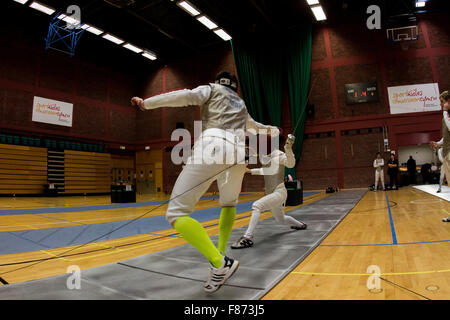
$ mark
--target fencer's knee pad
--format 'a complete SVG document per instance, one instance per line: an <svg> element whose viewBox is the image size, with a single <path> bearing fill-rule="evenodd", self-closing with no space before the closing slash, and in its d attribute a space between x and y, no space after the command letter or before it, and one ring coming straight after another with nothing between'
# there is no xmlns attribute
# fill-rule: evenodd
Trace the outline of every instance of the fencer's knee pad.
<svg viewBox="0 0 450 320"><path fill-rule="evenodd" d="M174 223L179 217L188 216L191 214L174 206L169 202L169 204L165 217L168 222L173 226Z"/></svg>
<svg viewBox="0 0 450 320"><path fill-rule="evenodd" d="M275 219L278 223L283 224L284 224L285 221L283 213L279 214L279 213L272 212Z"/></svg>
<svg viewBox="0 0 450 320"><path fill-rule="evenodd" d="M166 212L166 213L165 217L168 222L173 226L176 220L180 217L181 217L180 215L176 215L169 213L171 212Z"/></svg>
<svg viewBox="0 0 450 320"><path fill-rule="evenodd" d="M223 207L236 207L236 205L238 201L238 199L233 200L223 201L219 200L219 202L222 208Z"/></svg>
<svg viewBox="0 0 450 320"><path fill-rule="evenodd" d="M263 206L261 202L257 201L255 201L252 205L252 209L253 211L256 210L261 212L263 210Z"/></svg>

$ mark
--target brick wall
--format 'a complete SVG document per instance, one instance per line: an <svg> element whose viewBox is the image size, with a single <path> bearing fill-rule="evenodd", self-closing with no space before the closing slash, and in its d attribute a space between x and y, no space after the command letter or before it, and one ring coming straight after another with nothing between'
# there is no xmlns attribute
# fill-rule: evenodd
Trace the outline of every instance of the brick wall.
<svg viewBox="0 0 450 320"><path fill-rule="evenodd" d="M20 10L22 19L27 19L35 28L27 28L25 24L19 24L13 14L3 16L3 23L13 26L0 34L0 62L0 122L0 128L6 132L19 132L48 137L65 137L69 139L131 145L135 143L136 135L136 110L130 104L130 98L138 93L141 80L137 70L146 70L148 62L135 60L136 56L119 48L111 48L106 44L90 34L85 34L81 39L74 57L55 51L46 51L44 39L48 28L48 19L41 15L37 15L27 10ZM73 103L73 127L68 127L32 122L32 105L34 96L38 96Z"/></svg>
<svg viewBox="0 0 450 320"><path fill-rule="evenodd" d="M148 97L162 93L186 88L191 89L212 82L216 74L222 70L235 71L234 61L229 43L224 42L203 51L196 56L187 57L160 67L147 75L142 85L141 96ZM185 129L189 130L193 138L194 132L194 121L200 119L200 111L198 105L189 107L173 108L168 107L144 112L138 111L136 115L136 140L139 145L155 145L159 147L163 145L174 145L175 143L169 140L178 123L183 123ZM170 152L164 152L164 186L166 193L171 191L181 169L181 165L174 165L170 159ZM247 175L243 183L243 191L261 191L263 186L261 182L261 177L254 177ZM213 183L208 191L217 191L217 184Z"/></svg>
<svg viewBox="0 0 450 320"><path fill-rule="evenodd" d="M437 82L442 91L450 88L448 73L450 72L450 38L445 15L420 16L419 27L419 40L411 42L408 51L403 51L400 45L389 43L385 38L385 31L368 31L364 25L347 25L316 27L313 34L311 79L315 79L316 83L311 93L310 101L315 107L315 115L308 118L305 133L315 135L329 131L335 132L332 142L337 150L333 169L323 169L327 174L318 173L314 169L308 170L308 164L317 161L319 168L324 165L320 158L324 147L329 145L306 140L303 146L303 153L316 153L315 159L302 156L297 172L302 176L306 189L322 188L327 185L333 186L335 181L341 188L366 187L373 183L373 172L372 163L377 151L384 151L382 128L388 133L390 150L398 151L400 145L410 145L421 143L427 138L437 138L441 123L441 112L436 112L396 115L390 115L386 88L390 86ZM345 103L344 84L370 81L377 82L380 98L378 102L349 105ZM384 157L388 159L388 153L384 153ZM291 129L288 123L286 130Z"/></svg>
<svg viewBox="0 0 450 320"><path fill-rule="evenodd" d="M72 58L56 52L43 51L42 31L49 25L44 19L35 23L35 31L19 27L0 34L0 61L9 61L0 65L0 127L3 129L95 140L141 147L148 145L162 147L172 144L170 134L178 122L183 122L186 128L192 132L193 121L199 118L199 108L195 106L183 108L164 108L145 112L137 111L128 104L131 96L138 95L145 97L182 88L191 88L210 82L219 70L236 71L229 43L222 43L205 49L198 55L185 57L177 61L168 61L166 65L138 62L135 55L126 53L112 54L97 39L83 38L76 56ZM322 189L328 186L353 187L366 187L373 179L372 161L382 142L382 134L379 128L387 128L391 150L398 150L398 146L423 140L423 137L436 137L440 129L441 112L407 115L390 115L387 97L387 86L421 83L438 82L441 90L450 89L450 36L447 17L443 15L421 16L419 23L420 31L419 40L411 43L409 51L403 51L400 46L387 43L384 31L369 31L362 25L316 26L313 30L312 63L311 78L316 80L309 102L315 106L315 115L308 118L302 155L296 170L306 189ZM31 104L35 95L74 103L74 123L72 128L31 122ZM345 105L344 83L375 81L378 85L380 98L378 102L353 105ZM165 152L164 173L166 191L170 191L182 167L171 165ZM243 184L243 191L262 191L263 178L246 175ZM283 97L283 129L290 132L289 103L286 92Z"/></svg>
<svg viewBox="0 0 450 320"><path fill-rule="evenodd" d="M409 132L423 132L427 137L435 136L440 129L440 112L430 112L426 114L402 115L390 115L387 96L387 86L437 82L442 90L450 88L448 73L450 69L450 38L444 16L422 17L419 23L419 40L411 43L408 51L403 51L399 45L393 45L387 42L384 31L370 31L359 25L346 25L317 27L313 28L311 79L316 82L311 92L309 103L315 106L315 115L308 118L305 133L311 136L304 141L303 152L296 169L298 176L303 180L305 189L323 189L329 186L338 186L342 188L365 187L373 183L373 172L372 163L377 151L383 151L383 126L389 134L389 145L392 150L398 150L398 144L419 142ZM149 75L143 87L146 96L181 88L191 88L207 82L221 69L235 70L232 53L228 46L219 46L207 50L201 55L162 67ZM166 142L175 123L183 119L190 122L199 117L195 106L190 109L156 111L150 116L137 114L137 135L144 140L161 139ZM377 83L379 92L379 102L350 105L345 104L344 85L348 83L367 82L372 81ZM245 176L242 189L248 191L262 190L263 184L261 177ZM288 106L289 101L285 92L283 103L283 127L288 133L291 129ZM170 178L169 184L173 184L176 174ZM145 118L151 121L152 127L147 126Z"/></svg>

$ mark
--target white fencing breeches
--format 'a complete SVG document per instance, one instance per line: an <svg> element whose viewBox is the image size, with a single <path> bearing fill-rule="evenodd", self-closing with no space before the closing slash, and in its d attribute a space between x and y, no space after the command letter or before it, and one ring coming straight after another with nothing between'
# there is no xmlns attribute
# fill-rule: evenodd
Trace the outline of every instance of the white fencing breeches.
<svg viewBox="0 0 450 320"><path fill-rule="evenodd" d="M271 211L276 221L281 224L286 224L298 226L302 226L302 223L290 216L286 216L284 213L284 208L285 202L287 198L287 191L283 183L278 186L274 191L274 192L254 202L252 206L252 214L248 228L245 234L246 237L252 237L255 229L260 217L261 213L267 211Z"/></svg>
<svg viewBox="0 0 450 320"><path fill-rule="evenodd" d="M377 190L378 180L382 179L381 180L382 189L386 188L385 187L384 178L384 172L383 170L381 171L376 170L375 173L375 190Z"/></svg>
<svg viewBox="0 0 450 320"><path fill-rule="evenodd" d="M439 148L438 152L438 156L439 160L442 164L440 169L440 173L439 188L441 188L444 179L445 173L445 168L443 164L444 162L443 153L443 149L441 148Z"/></svg>
<svg viewBox="0 0 450 320"><path fill-rule="evenodd" d="M172 225L178 217L190 215L193 211L196 204L200 198L208 189L215 179L217 181L219 192L219 199L221 206L236 206L241 189L246 166L245 161L238 164L222 163L216 163L208 164L210 159L214 158L215 146L225 148L227 153L234 151L235 145L220 138L205 137L203 143L204 148L210 153L203 153L203 163L196 161L199 155L195 152L189 159L177 179L172 192L166 215L166 218Z"/></svg>
<svg viewBox="0 0 450 320"><path fill-rule="evenodd" d="M448 172L450 172L450 153L448 154L447 154L444 159L443 164L441 168L441 183L442 185L443 176ZM447 177L447 182L449 181L449 177ZM443 169L445 170L442 170Z"/></svg>

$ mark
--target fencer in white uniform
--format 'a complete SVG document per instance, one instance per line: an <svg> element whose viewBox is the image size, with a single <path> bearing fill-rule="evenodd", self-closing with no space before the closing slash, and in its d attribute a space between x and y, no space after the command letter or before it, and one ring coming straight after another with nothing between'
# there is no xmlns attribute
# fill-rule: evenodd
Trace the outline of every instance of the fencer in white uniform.
<svg viewBox="0 0 450 320"><path fill-rule="evenodd" d="M254 243L253 238L256 226L260 218L262 212L271 211L276 221L281 224L290 225L292 229L300 230L308 228L306 224L298 221L292 217L285 215L284 210L285 204L287 197L287 191L284 184L284 177L285 167L290 168L295 167L295 157L292 150L292 146L295 140L294 135L289 135L284 147L285 153L279 150L275 150L267 157L261 159L263 167L249 170L252 175L264 175L265 187L265 196L252 204L252 214L248 228L244 235L231 246L232 249L238 249L251 247Z"/></svg>
<svg viewBox="0 0 450 320"><path fill-rule="evenodd" d="M202 130L201 136L195 141L192 154L188 159L174 186L166 214L166 218L169 222L184 238L188 242L203 254L211 264L209 276L204 286L204 290L211 293L220 288L225 282L237 269L239 262L226 256L225 250L236 214L236 206L246 168L245 157L245 131L251 129L258 131L260 129L269 130L273 136L279 136L279 131L277 127L263 125L253 120L248 113L244 102L237 93L237 80L235 76L225 71L216 76L215 82L208 85L203 85L191 90L185 89L162 94L143 100L137 97L132 98L132 104L138 105L140 109L145 110L167 107L200 106L201 110ZM218 248L213 244L202 225L188 216L193 212L195 205L216 179L220 195L219 201L222 207L219 225L220 232Z"/></svg>
<svg viewBox="0 0 450 320"><path fill-rule="evenodd" d="M441 148L439 148L437 154L438 154L438 158L441 163L440 172L439 187L437 191L437 193L439 193L443 190L441 190L443 182L445 175L445 168L443 164L444 162L443 153L443 149ZM442 144L441 140L438 144L440 143Z"/></svg>
<svg viewBox="0 0 450 320"><path fill-rule="evenodd" d="M383 192L385 190L384 175L384 169L383 171L384 164L384 160L381 156L381 152L377 152L377 158L374 160L373 165L374 169L375 167L375 181L374 190L372 191L377 191L378 181L379 180L381 180L382 188Z"/></svg>
<svg viewBox="0 0 450 320"><path fill-rule="evenodd" d="M449 172L450 174L450 117L449 113L450 105L450 95L448 91L441 92L440 98L441 106L443 110L442 131L442 139L438 142L431 141L430 143L432 148L441 148L440 161L442 157L441 178L443 173L442 169L444 169L444 173ZM450 216L443 218L443 222L450 222ZM438 191L440 191L440 187ZM447 179L448 182L448 176Z"/></svg>
<svg viewBox="0 0 450 320"><path fill-rule="evenodd" d="M173 188L166 218L172 225L177 217L191 214L196 204L215 179L218 183L220 203L222 207L234 207L237 202L246 165L245 160L245 131L249 129L271 131L274 138L280 133L277 127L260 124L253 119L248 113L243 100L235 92L220 84L211 83L191 90L186 89L167 93L152 97L144 101L146 110L164 107L200 106L203 132L194 144L192 155L188 159ZM230 162L228 158L218 162L228 162L226 163L214 163L221 149L224 156L234 155L236 158ZM224 107L224 100L229 103ZM191 190L189 189L194 186L198 186Z"/></svg>

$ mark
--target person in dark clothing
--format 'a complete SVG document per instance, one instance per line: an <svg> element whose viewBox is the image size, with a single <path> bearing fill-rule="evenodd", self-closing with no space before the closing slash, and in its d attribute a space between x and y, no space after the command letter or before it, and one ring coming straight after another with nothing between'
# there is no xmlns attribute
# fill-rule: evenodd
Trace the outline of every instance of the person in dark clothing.
<svg viewBox="0 0 450 320"><path fill-rule="evenodd" d="M397 191L399 186L398 181L398 160L396 159L394 154L391 154L388 163L388 171L387 171L390 178L390 187L392 191L395 188Z"/></svg>
<svg viewBox="0 0 450 320"><path fill-rule="evenodd" d="M407 162L407 169L409 176L409 184L416 184L416 162L411 155L409 159Z"/></svg>

